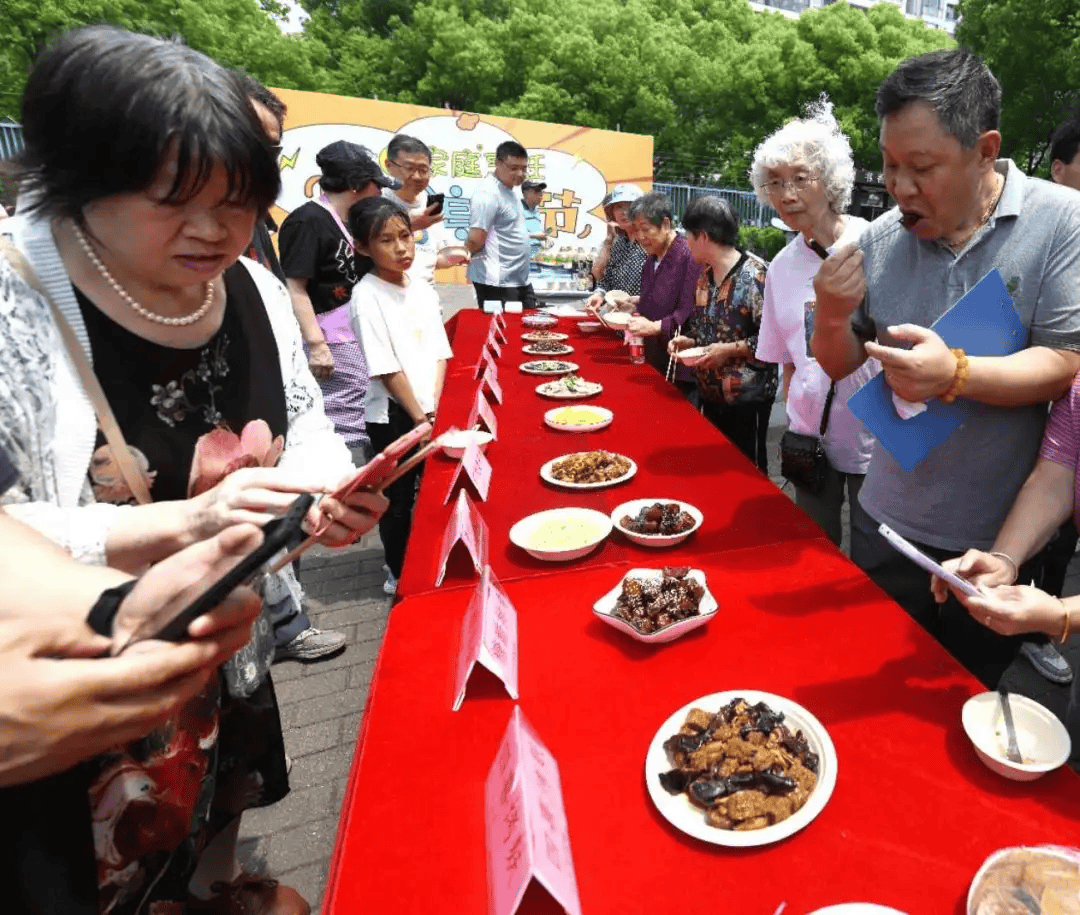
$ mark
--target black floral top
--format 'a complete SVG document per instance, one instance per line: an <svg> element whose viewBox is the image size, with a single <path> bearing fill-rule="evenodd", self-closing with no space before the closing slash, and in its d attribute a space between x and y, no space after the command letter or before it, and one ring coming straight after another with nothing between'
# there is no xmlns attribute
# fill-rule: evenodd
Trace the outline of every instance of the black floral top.
<svg viewBox="0 0 1080 915"><path fill-rule="evenodd" d="M596 288L599 291L623 290L631 295L639 295L641 286L642 269L647 258L646 252L636 243L621 232L616 232L611 245L610 257L602 277Z"/></svg>
<svg viewBox="0 0 1080 915"><path fill-rule="evenodd" d="M265 419L273 436L286 434L288 421L277 346L258 291L245 267L237 264L225 272L227 299L221 328L203 347L179 349L148 342L112 321L75 290L90 341L95 371L135 459L144 474L153 501L186 499L196 440L220 425L239 434L251 419ZM123 503L133 498L100 433L89 472L97 501Z"/></svg>
<svg viewBox="0 0 1080 915"><path fill-rule="evenodd" d="M682 332L701 346L719 343L747 341L751 352L755 352L762 314L767 263L750 253L745 251L720 283L716 284L710 267L703 269L697 285L694 309ZM775 399L778 375L776 366L741 357L727 362L719 369L705 369L695 372L702 401L731 404L770 403Z"/></svg>

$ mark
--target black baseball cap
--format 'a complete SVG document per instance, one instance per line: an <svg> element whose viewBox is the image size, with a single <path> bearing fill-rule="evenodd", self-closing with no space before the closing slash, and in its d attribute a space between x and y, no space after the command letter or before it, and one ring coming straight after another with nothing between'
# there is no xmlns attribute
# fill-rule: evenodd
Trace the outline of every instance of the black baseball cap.
<svg viewBox="0 0 1080 915"><path fill-rule="evenodd" d="M381 169L376 160L367 149L354 143L340 140L332 143L320 150L316 156L316 163L320 168L324 177L332 178L355 188L361 188L369 182L373 182L380 187L396 189L402 186L400 182L386 175Z"/></svg>
<svg viewBox="0 0 1080 915"><path fill-rule="evenodd" d="M546 183L532 180L527 180L522 183L521 187L522 191L529 190L535 190L542 191L547 187Z"/></svg>

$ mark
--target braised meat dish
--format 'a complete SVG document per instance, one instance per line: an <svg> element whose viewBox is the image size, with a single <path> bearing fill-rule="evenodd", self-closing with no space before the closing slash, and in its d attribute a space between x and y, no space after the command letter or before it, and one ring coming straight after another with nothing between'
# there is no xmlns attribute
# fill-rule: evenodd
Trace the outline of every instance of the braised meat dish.
<svg viewBox="0 0 1080 915"><path fill-rule="evenodd" d="M698 615L705 588L697 581L688 577L689 569L685 567L666 567L661 578L638 578L628 577L623 581L621 593L617 599L612 615L623 619L643 634L652 634L678 621Z"/></svg>

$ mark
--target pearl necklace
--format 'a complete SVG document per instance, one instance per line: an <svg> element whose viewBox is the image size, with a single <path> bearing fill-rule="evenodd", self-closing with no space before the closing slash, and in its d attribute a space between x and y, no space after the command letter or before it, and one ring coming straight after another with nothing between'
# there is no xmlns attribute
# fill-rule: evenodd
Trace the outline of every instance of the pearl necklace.
<svg viewBox="0 0 1080 915"><path fill-rule="evenodd" d="M167 317L146 309L133 299L112 275L92 247L78 224L73 221L71 227L76 239L90 261L101 275L122 300L128 304L137 314L147 320L167 326L186 326L196 323L206 315L214 301L214 282L209 280L206 284L206 297L200 308L194 312L184 317Z"/></svg>

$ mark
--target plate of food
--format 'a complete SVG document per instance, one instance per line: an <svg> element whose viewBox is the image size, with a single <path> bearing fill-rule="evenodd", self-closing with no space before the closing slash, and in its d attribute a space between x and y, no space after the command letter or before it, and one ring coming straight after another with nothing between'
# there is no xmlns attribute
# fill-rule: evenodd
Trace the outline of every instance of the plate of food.
<svg viewBox="0 0 1080 915"><path fill-rule="evenodd" d="M680 350L675 353L675 359L688 367L694 367L700 363L705 357L707 353L707 347L701 346L696 346Z"/></svg>
<svg viewBox="0 0 1080 915"><path fill-rule="evenodd" d="M707 623L717 612L718 604L708 589L704 571L683 567L666 567L662 569L631 569L616 586L593 605L593 613L604 622L640 641L650 643L666 643Z"/></svg>
<svg viewBox="0 0 1080 915"><path fill-rule="evenodd" d="M541 328L552 327L556 325L558 321L556 317L546 314L529 314L522 317L522 324L527 327L534 328Z"/></svg>
<svg viewBox="0 0 1080 915"><path fill-rule="evenodd" d="M660 726L648 749L645 762L646 789L661 815L682 832L709 843L734 847L754 847L779 841L806 827L825 807L836 784L837 756L829 733L813 714L793 701L770 693L750 689L725 691L703 696L677 710Z"/></svg>
<svg viewBox="0 0 1080 915"><path fill-rule="evenodd" d="M519 370L527 374L542 375L561 375L575 372L580 368L576 363L559 360L534 360L520 364Z"/></svg>
<svg viewBox="0 0 1080 915"><path fill-rule="evenodd" d="M530 343L534 343L546 341L564 341L568 339L569 334L551 331L541 330L522 334L521 339Z"/></svg>
<svg viewBox="0 0 1080 915"><path fill-rule="evenodd" d="M577 327L580 332L586 334L592 334L602 329L603 325L601 321L595 320L583 320L578 323Z"/></svg>
<svg viewBox="0 0 1080 915"><path fill-rule="evenodd" d="M618 311L613 311L601 315L601 320L610 327L618 329L625 329L629 322L631 317L630 313Z"/></svg>
<svg viewBox="0 0 1080 915"><path fill-rule="evenodd" d="M586 381L576 374L569 374L555 380L542 383L535 388L536 392L542 396L554 399L577 399L593 396L603 391L603 386L599 383Z"/></svg>
<svg viewBox="0 0 1080 915"><path fill-rule="evenodd" d="M622 504L613 511L611 516L613 523L628 539L637 544L650 547L664 547L677 545L685 540L700 527L703 521L703 514L695 507L688 503L667 499L646 498L633 500Z"/></svg>
<svg viewBox="0 0 1080 915"><path fill-rule="evenodd" d="M546 482L562 488L583 490L604 488L626 482L636 474L637 466L629 457L602 450L595 450L564 455L547 462L540 469L541 478Z"/></svg>
<svg viewBox="0 0 1080 915"><path fill-rule="evenodd" d="M560 341L549 340L532 343L525 345L521 350L526 354L540 356L555 356L568 355L574 352L574 348Z"/></svg>
<svg viewBox="0 0 1080 915"><path fill-rule="evenodd" d="M544 421L546 425L555 430L579 433L597 431L610 426L614 415L612 411L602 407L590 405L577 405L560 407L546 411L544 415Z"/></svg>
<svg viewBox="0 0 1080 915"><path fill-rule="evenodd" d="M584 508L568 507L541 511L520 520L509 530L510 541L534 557L546 561L566 561L582 557L592 551L607 537L611 530L610 518L601 512Z"/></svg>

